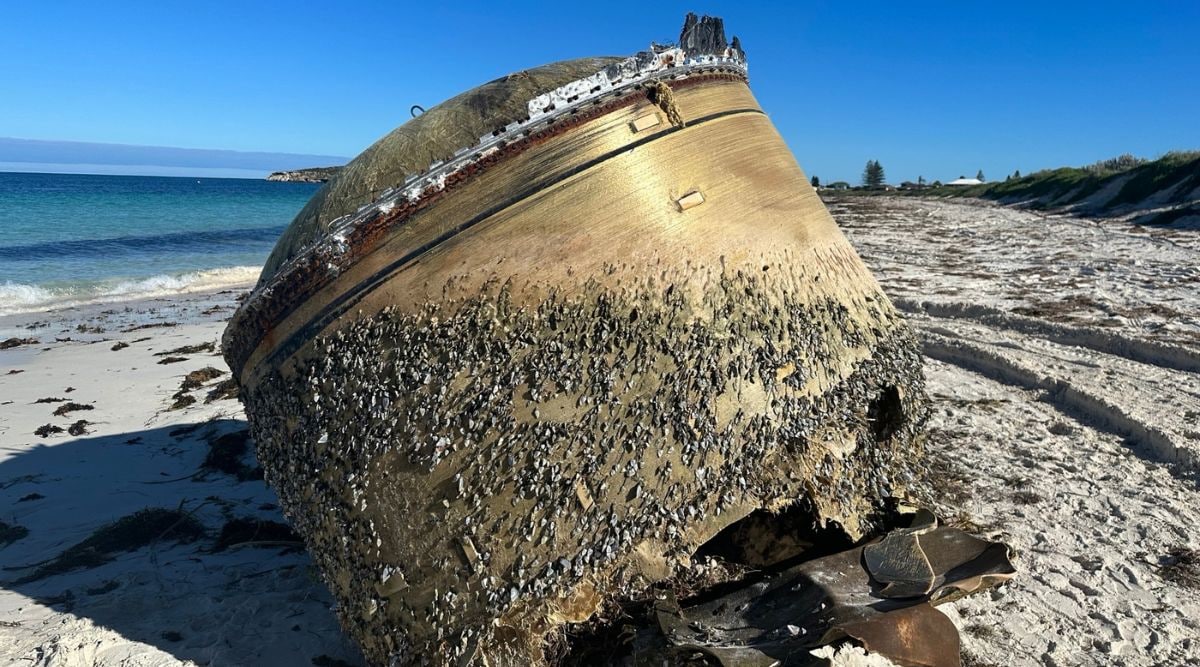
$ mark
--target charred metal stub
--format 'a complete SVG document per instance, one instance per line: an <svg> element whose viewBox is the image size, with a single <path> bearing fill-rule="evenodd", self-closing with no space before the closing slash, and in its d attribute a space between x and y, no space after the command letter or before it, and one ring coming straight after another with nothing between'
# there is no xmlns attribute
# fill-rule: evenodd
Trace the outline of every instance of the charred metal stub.
<svg viewBox="0 0 1200 667"><path fill-rule="evenodd" d="M831 219L748 88L739 44L727 45L720 20L689 18L680 46L656 47L626 59L588 59L546 66L497 80L428 110L355 159L313 199L280 241L260 285L231 321L223 350L236 372L264 472L336 599L339 619L372 664L548 664L560 658L564 627L592 622L615 604L654 601L656 589L708 591L741 581L748 563L784 568L823 552L808 541L854 543L880 531L889 505L913 478L927 406L916 341Z"/></svg>

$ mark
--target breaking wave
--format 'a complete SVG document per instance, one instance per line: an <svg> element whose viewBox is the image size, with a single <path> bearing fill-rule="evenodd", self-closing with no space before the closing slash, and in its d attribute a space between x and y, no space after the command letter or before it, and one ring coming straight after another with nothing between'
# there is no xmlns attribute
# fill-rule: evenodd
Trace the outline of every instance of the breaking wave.
<svg viewBox="0 0 1200 667"><path fill-rule="evenodd" d="M239 285L252 285L257 279L261 268L253 266L236 266L184 273L176 275L158 275L141 279L104 281L47 285L26 284L9 281L0 284L0 315L33 312L93 303L117 302L214 290Z"/></svg>

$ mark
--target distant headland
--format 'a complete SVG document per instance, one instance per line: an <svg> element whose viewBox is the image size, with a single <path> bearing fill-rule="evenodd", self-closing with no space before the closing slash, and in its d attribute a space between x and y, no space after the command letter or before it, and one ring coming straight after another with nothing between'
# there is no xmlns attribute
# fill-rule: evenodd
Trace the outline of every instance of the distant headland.
<svg viewBox="0 0 1200 667"><path fill-rule="evenodd" d="M271 181L294 182L325 182L329 180L340 171L342 167L338 166L332 166L328 167L320 167L274 172L269 175L266 180Z"/></svg>

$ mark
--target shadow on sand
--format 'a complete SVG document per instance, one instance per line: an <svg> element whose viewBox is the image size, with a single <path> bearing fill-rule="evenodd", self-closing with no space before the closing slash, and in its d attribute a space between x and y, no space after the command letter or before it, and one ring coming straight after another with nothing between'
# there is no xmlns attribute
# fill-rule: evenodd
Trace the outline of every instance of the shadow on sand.
<svg viewBox="0 0 1200 667"><path fill-rule="evenodd" d="M47 440L36 446L22 445L0 453L0 521L13 528L12 541L0 540L0 611L7 622L0 632L0 657L17 661L24 658L53 662L53 654L80 659L84 650L98 664L173 658L204 664L303 665L361 665L359 653L340 630L331 609L332 599L312 569L310 558L286 528L274 494L259 478L252 452L233 451L236 465L224 472L213 468L212 443L245 441L245 421L226 419L105 436Z"/></svg>

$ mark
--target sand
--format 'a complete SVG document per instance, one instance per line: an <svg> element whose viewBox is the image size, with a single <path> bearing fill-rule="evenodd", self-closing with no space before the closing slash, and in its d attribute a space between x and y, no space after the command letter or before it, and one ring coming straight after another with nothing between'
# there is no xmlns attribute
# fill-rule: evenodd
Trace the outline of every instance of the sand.
<svg viewBox="0 0 1200 667"><path fill-rule="evenodd" d="M831 210L898 306L907 313L925 346L934 413L930 426L930 503L951 522L1015 547L1020 576L998 590L941 607L961 628L967 665L1166 665L1200 663L1200 566L1173 565L1179 554L1200 548L1200 292L1200 233L1142 229L1123 222L1056 217L973 203L849 197L831 201ZM0 665L360 665L361 658L339 629L307 554L270 527L284 521L273 494L256 475L252 453L226 460L224 472L203 467L215 440L246 428L239 402L229 398L204 401L227 373L179 395L184 375L207 368L227 371L216 351L169 352L216 341L241 289L175 298L0 317L0 338L35 338L38 342L0 351L0 518L15 537L0 553ZM180 518L130 551L107 550L102 563L23 582L36 568L105 526L145 508L163 508ZM218 551L222 528L239 519L259 520L262 534L242 534L240 543ZM837 664L887 664L877 657L842 649ZM33 433L47 423L65 431L41 437ZM93 406L55 416L68 403ZM67 432L81 419L86 433Z"/></svg>
<svg viewBox="0 0 1200 667"><path fill-rule="evenodd" d="M25 527L29 534L0 549L0 665L358 665L357 650L340 632L327 594L302 547L243 544L214 552L222 527L234 517L284 522L274 495L262 481L202 468L212 439L247 428L237 399L204 400L228 373L188 393L196 403L171 411L185 374L209 367L227 371L216 351L161 354L180 347L217 343L240 290L221 293L0 318L0 339L34 337L41 342L0 351L0 521ZM104 525L145 508L177 509L199 521L209 534L194 542L178 544L171 533L149 536L150 544L134 551L113 553L111 562L26 583L12 583L34 570L14 568L51 559ZM87 434L36 436L34 430L48 423L66 429L82 418ZM66 402L36 403L39 398L60 398L94 408L53 415ZM238 461L249 470L256 465L249 454ZM172 357L186 360L161 365Z"/></svg>
<svg viewBox="0 0 1200 667"><path fill-rule="evenodd" d="M1174 551L1200 549L1200 474L1200 233L1142 228L1123 222L1049 216L978 203L847 197L830 201L832 212L897 305L907 312L924 345L934 410L929 439L931 483L938 494L937 512L990 538L1005 541L1017 551L1018 578L996 591L943 607L961 628L967 665L1179 665L1200 663L1200 568L1171 567Z"/></svg>

